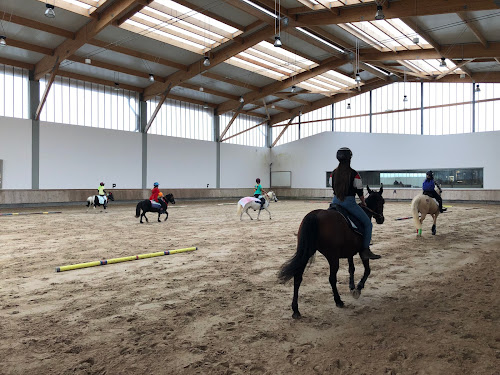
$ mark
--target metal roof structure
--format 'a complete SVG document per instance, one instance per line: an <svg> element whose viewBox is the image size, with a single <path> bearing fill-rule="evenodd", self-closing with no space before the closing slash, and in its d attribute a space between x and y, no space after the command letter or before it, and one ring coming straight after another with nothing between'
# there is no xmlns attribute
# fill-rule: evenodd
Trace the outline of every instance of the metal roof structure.
<svg viewBox="0 0 500 375"><path fill-rule="evenodd" d="M1 0L0 5L1 29L6 45L0 46L0 63L31 69L36 80L46 76L50 85L56 75L94 82L117 82L121 87L140 92L145 100L160 96L159 106L169 95L188 102L207 105L216 109L218 114L230 113L244 113L268 119L270 124L275 124L344 99L400 80L432 82L500 82L500 2L491 0L284 0L278 2L267 0ZM55 18L45 17L47 5L54 7ZM274 47L277 36L282 46Z"/></svg>

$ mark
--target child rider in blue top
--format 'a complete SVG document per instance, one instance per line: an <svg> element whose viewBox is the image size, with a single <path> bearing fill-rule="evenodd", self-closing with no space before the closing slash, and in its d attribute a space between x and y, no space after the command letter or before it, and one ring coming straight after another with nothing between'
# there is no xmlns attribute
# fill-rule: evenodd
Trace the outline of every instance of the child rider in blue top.
<svg viewBox="0 0 500 375"><path fill-rule="evenodd" d="M440 195L441 192L442 194L442 190L438 183L434 181L433 171L428 171L426 174L426 181L425 179L422 186L424 194L436 199L439 205L439 209L441 213L447 210L446 208L443 209L442 203L442 199ZM440 192L439 195L435 190L435 186L437 186Z"/></svg>

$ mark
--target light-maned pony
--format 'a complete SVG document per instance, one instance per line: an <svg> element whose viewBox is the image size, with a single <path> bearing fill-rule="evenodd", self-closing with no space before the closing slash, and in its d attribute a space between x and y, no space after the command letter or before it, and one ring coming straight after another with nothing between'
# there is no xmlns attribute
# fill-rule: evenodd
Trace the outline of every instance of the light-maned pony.
<svg viewBox="0 0 500 375"><path fill-rule="evenodd" d="M428 214L432 216L433 220L432 230L432 234L435 235L436 233L436 224L437 218L440 212L439 207L436 201L432 197L422 194L420 194L413 198L411 205L411 209L414 223L416 228L417 236L422 236L422 223L425 218ZM436 192L441 195L436 186L435 188ZM419 213L422 215L419 217Z"/></svg>
<svg viewBox="0 0 500 375"><path fill-rule="evenodd" d="M241 199L238 203L237 214L240 215L240 220L242 220L243 213L245 213L249 216L252 221L253 219L248 212L249 209L253 209L254 211L258 210L259 212L257 216L258 221L260 214L263 209L269 213L269 219L271 219L271 214L268 208L271 200L278 201L276 195L272 190L263 195L265 202L262 207L262 210L261 209L260 199L252 197L246 197Z"/></svg>

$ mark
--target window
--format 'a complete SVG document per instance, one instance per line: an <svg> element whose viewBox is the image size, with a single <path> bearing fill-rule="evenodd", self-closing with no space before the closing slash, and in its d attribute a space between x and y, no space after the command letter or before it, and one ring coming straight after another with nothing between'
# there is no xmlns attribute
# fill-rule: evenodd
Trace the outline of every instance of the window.
<svg viewBox="0 0 500 375"><path fill-rule="evenodd" d="M334 120L334 131L339 132L370 132L370 119L369 115L370 111L370 93L368 92L350 98L340 102L335 103L333 112L335 117Z"/></svg>
<svg viewBox="0 0 500 375"><path fill-rule="evenodd" d="M475 92L476 107L475 116L475 132L496 131L500 130L500 84L496 83L486 83L484 84L480 84L480 92Z"/></svg>
<svg viewBox="0 0 500 375"><path fill-rule="evenodd" d="M156 116L149 130L150 134L164 135L168 136L193 139L209 141L213 141L213 115L211 109L206 109L201 105L189 103L171 99L167 99ZM148 121L156 107L160 99L156 98L147 102L147 113Z"/></svg>
<svg viewBox="0 0 500 375"><path fill-rule="evenodd" d="M102 85L64 77L56 77L51 87L39 119L43 121L93 127L138 132L139 95L137 92ZM45 79L40 80L40 98L43 94L47 83L47 75Z"/></svg>
<svg viewBox="0 0 500 375"><path fill-rule="evenodd" d="M243 114L240 114L234 121L229 129L224 136L224 138L228 138L226 142L229 143L244 145L248 146L265 147L266 141L266 129L267 119ZM229 112L220 116L220 132L222 133L233 117L234 113Z"/></svg>
<svg viewBox="0 0 500 375"><path fill-rule="evenodd" d="M387 187L402 188L421 188L422 184L426 177L426 170L399 170L397 171L359 171L363 181L364 185L379 186L382 184ZM462 169L437 169L433 170L434 180L440 184L444 188L483 188L483 168L464 168Z"/></svg>
<svg viewBox="0 0 500 375"><path fill-rule="evenodd" d="M28 70L0 64L0 116L13 117L28 119L29 117L29 110L28 89L29 85Z"/></svg>
<svg viewBox="0 0 500 375"><path fill-rule="evenodd" d="M332 131L332 107L333 106L329 105L324 107L307 113L300 116L300 138L308 137L322 132L328 131Z"/></svg>

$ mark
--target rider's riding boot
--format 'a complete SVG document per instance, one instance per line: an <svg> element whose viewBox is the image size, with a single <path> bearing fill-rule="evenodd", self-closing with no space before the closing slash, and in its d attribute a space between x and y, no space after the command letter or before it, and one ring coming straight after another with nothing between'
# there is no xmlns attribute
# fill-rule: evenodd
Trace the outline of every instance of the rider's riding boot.
<svg viewBox="0 0 500 375"><path fill-rule="evenodd" d="M360 252L360 256L363 260L374 259L379 259L382 257L379 255L375 254L371 251L369 247L364 249Z"/></svg>
<svg viewBox="0 0 500 375"><path fill-rule="evenodd" d="M448 208L442 208L441 206L440 211L440 213L442 213L448 210L446 209Z"/></svg>

